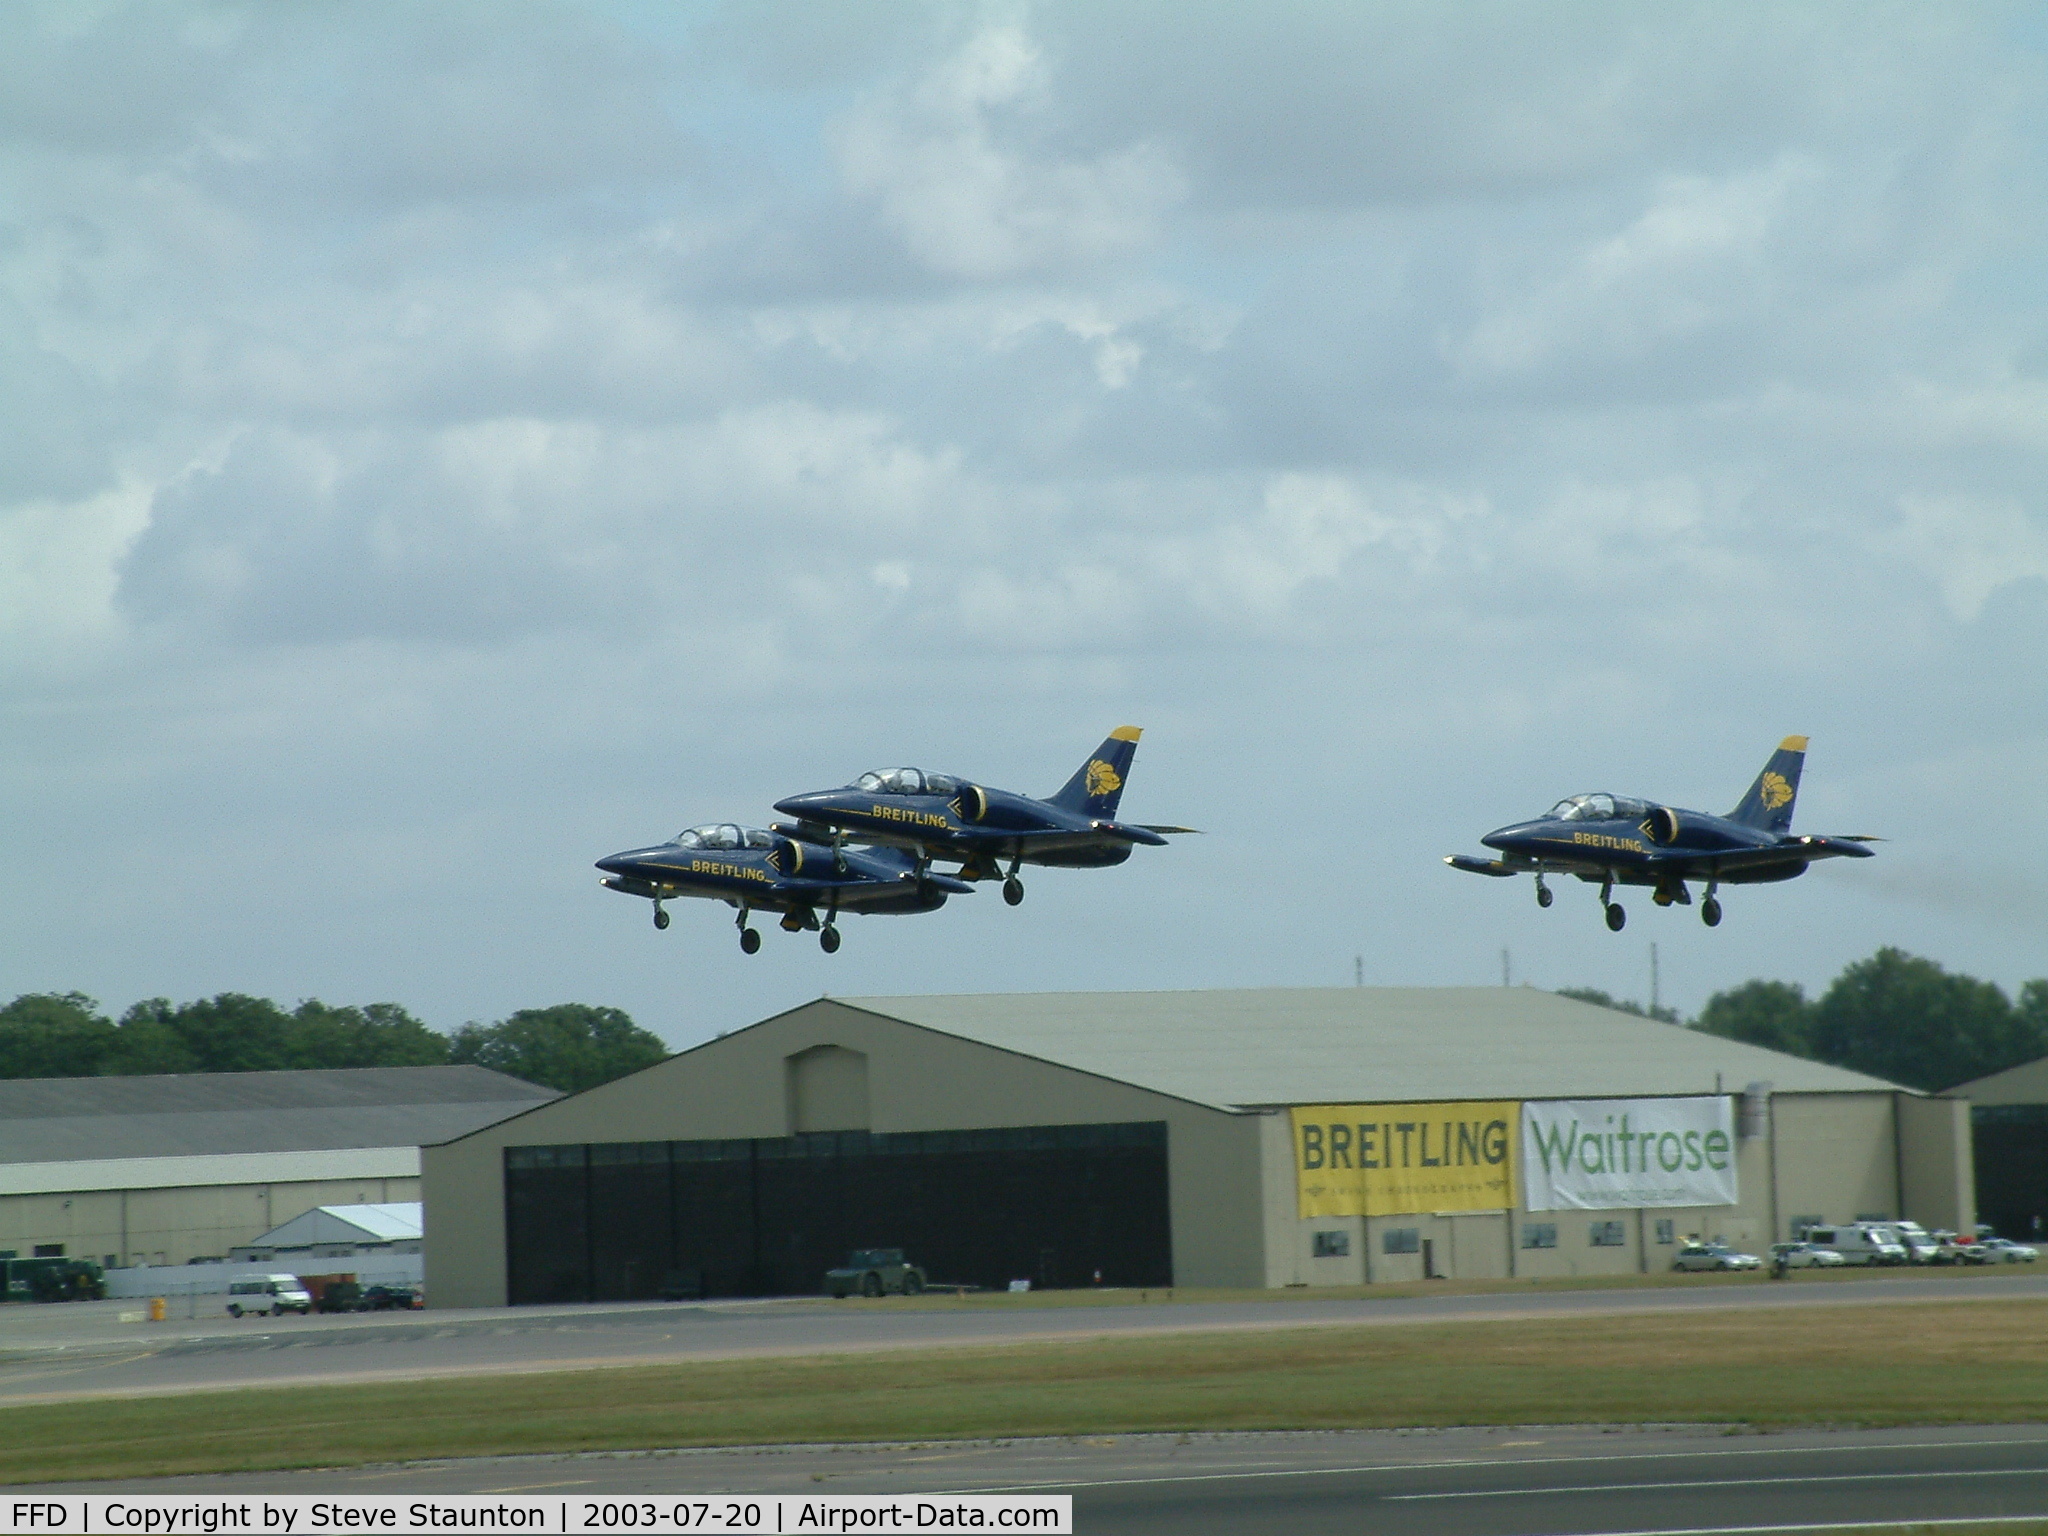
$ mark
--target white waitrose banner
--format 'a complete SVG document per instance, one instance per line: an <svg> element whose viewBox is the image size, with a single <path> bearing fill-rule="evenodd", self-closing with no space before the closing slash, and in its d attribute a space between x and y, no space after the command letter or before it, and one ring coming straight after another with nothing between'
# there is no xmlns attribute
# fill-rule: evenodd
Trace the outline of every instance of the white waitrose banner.
<svg viewBox="0 0 2048 1536"><path fill-rule="evenodd" d="M1526 1102L1522 1109L1523 1167L1528 1211L1736 1205L1738 1197L1732 1098L1715 1095L1684 1098Z"/></svg>

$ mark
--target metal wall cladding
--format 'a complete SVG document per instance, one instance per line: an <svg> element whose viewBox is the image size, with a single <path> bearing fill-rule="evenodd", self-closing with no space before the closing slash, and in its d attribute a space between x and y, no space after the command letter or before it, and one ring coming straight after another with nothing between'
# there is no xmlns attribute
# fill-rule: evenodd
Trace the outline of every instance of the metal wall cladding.
<svg viewBox="0 0 2048 1536"><path fill-rule="evenodd" d="M1161 1287L1172 1283L1166 1125L1162 1122L909 1133L823 1132L776 1139L511 1147L505 1152L508 1294L511 1304L648 1299L662 1294L718 1296L816 1294L826 1272L860 1247L901 1247L936 1283L1000 1288L1019 1278L1041 1288L1094 1284Z"/></svg>

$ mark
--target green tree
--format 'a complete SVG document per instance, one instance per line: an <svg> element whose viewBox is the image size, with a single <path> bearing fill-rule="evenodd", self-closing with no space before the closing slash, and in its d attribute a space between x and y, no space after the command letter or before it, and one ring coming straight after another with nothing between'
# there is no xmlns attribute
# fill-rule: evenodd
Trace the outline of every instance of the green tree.
<svg viewBox="0 0 2048 1536"><path fill-rule="evenodd" d="M287 1038L293 1066L305 1068L344 1068L440 1065L449 1061L451 1040L417 1020L396 1003L374 1003L357 1007L334 1007L315 1000L305 1000L292 1013Z"/></svg>
<svg viewBox="0 0 2048 1536"><path fill-rule="evenodd" d="M114 1044L115 1025L100 1013L96 1000L76 992L64 994L26 994L0 1009L0 1078L49 1078L97 1075Z"/></svg>
<svg viewBox="0 0 2048 1536"><path fill-rule="evenodd" d="M204 1070L171 1021L176 1010L167 999L153 997L130 1006L116 1026L115 1041L100 1071L106 1075L144 1075L193 1072Z"/></svg>
<svg viewBox="0 0 2048 1536"><path fill-rule="evenodd" d="M520 1011L495 1024L466 1023L454 1034L450 1061L477 1064L543 1086L574 1093L607 1082L656 1063L670 1054L660 1038L638 1027L622 1010L578 1004L564 1004Z"/></svg>
<svg viewBox="0 0 2048 1536"><path fill-rule="evenodd" d="M2018 1012L1995 984L1947 972L1937 963L1888 947L1846 968L1814 1006L1810 1037L1815 1058L1934 1092L2048 1053L2035 1011Z"/></svg>
<svg viewBox="0 0 2048 1536"><path fill-rule="evenodd" d="M1648 1007L1630 1000L1615 998L1603 990L1587 987L1556 988L1556 995L1574 999L1644 1018L1675 1024L1681 1022L1677 1010L1664 1006Z"/></svg>
<svg viewBox="0 0 2048 1536"><path fill-rule="evenodd" d="M1813 1020L1813 1007L1798 984L1754 979L1732 989L1711 995L1692 1026L1703 1032L1796 1055L1811 1057L1813 1052L1810 1036Z"/></svg>

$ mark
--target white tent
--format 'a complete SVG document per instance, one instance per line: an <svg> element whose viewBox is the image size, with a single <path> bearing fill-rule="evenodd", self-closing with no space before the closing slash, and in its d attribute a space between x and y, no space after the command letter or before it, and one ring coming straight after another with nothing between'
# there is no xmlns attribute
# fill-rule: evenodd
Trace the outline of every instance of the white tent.
<svg viewBox="0 0 2048 1536"><path fill-rule="evenodd" d="M330 1205L316 1207L276 1227L241 1247L272 1249L294 1249L333 1244L373 1244L421 1241L423 1234L423 1206L419 1201L382 1204Z"/></svg>

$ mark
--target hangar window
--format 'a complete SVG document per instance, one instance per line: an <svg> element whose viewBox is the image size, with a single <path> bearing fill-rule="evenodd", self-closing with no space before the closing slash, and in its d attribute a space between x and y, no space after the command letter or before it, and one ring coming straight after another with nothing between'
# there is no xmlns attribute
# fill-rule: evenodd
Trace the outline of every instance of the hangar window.
<svg viewBox="0 0 2048 1536"><path fill-rule="evenodd" d="M1624 1222L1616 1220L1594 1222L1590 1224L1590 1246L1613 1247L1625 1246Z"/></svg>
<svg viewBox="0 0 2048 1536"><path fill-rule="evenodd" d="M1421 1250L1419 1228L1389 1228L1383 1232L1383 1252L1388 1254L1417 1253Z"/></svg>
<svg viewBox="0 0 2048 1536"><path fill-rule="evenodd" d="M1555 1223L1524 1223L1521 1232L1521 1248L1526 1249L1554 1249L1557 1245L1557 1227Z"/></svg>
<svg viewBox="0 0 2048 1536"><path fill-rule="evenodd" d="M1350 1250L1349 1233L1341 1230L1315 1231L1313 1237L1313 1257L1327 1257L1348 1256Z"/></svg>
<svg viewBox="0 0 2048 1536"><path fill-rule="evenodd" d="M1672 1245L1675 1241L1675 1221L1671 1219L1660 1219L1655 1222L1655 1240L1658 1245Z"/></svg>

